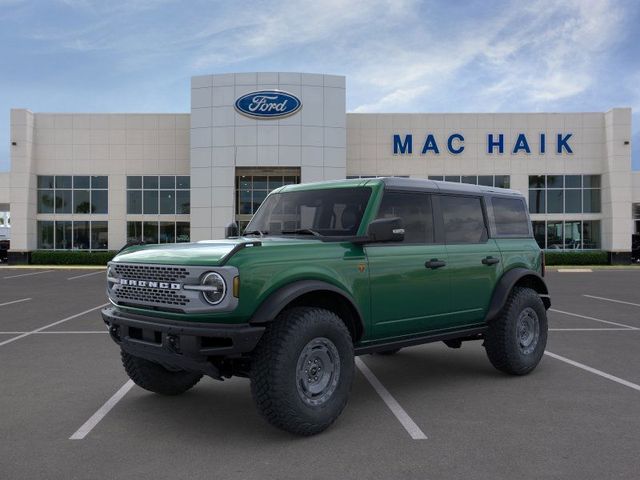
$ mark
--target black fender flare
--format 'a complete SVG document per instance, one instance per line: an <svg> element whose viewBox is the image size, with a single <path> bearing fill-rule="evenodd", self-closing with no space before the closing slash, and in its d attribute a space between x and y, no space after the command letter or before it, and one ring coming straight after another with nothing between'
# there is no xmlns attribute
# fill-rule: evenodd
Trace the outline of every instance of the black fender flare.
<svg viewBox="0 0 640 480"><path fill-rule="evenodd" d="M551 305L548 289L544 280L537 272L523 268L515 268L504 273L496 285L494 290L485 321L489 322L498 317L504 306L512 290L517 283L523 281L532 288L536 290L544 304L545 309L549 309Z"/></svg>
<svg viewBox="0 0 640 480"><path fill-rule="evenodd" d="M308 293L326 291L339 295L344 301L351 311L352 316L355 323L354 327L356 336L355 340L362 337L365 329L362 314L355 301L351 295L338 287L325 281L317 280L299 280L288 284L271 293L260 305L256 310L250 319L249 323L253 325L259 325L268 323L274 320L277 316L285 307L298 298Z"/></svg>

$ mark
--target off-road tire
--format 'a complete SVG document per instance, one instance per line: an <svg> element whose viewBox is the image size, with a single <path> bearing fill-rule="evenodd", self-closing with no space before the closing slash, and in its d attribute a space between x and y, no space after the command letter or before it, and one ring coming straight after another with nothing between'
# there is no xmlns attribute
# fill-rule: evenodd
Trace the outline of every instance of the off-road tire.
<svg viewBox="0 0 640 480"><path fill-rule="evenodd" d="M331 425L341 413L346 405L353 381L355 365L353 343L349 332L342 320L332 312L321 308L311 307L295 307L284 311L268 326L253 355L250 378L252 395L260 413L271 425L294 434L307 436L319 433ZM336 380L331 383L333 389L320 405L310 405L301 391L304 380L299 378L300 367L310 344L328 339L335 348L332 352L337 353L331 372L339 368L339 373L328 377Z"/></svg>
<svg viewBox="0 0 640 480"><path fill-rule="evenodd" d="M397 354L401 349L402 348L392 348L394 349L385 350L376 352L377 356L378 355L388 356Z"/></svg>
<svg viewBox="0 0 640 480"><path fill-rule="evenodd" d="M121 350L121 356L123 365L129 377L139 386L149 391L164 395L176 395L184 393L198 383L198 381L202 378L202 374L184 371L172 371L167 369L161 365L139 357L134 356Z"/></svg>
<svg viewBox="0 0 640 480"><path fill-rule="evenodd" d="M546 312L543 302L535 291L529 288L515 287L511 293L499 317L493 320L489 325L484 344L489 360L495 368L506 373L516 375L523 375L529 373L536 367L543 355L546 345L548 330ZM528 332L519 327L522 318L531 323L534 316L538 326L537 339L526 348L522 343L522 335Z"/></svg>

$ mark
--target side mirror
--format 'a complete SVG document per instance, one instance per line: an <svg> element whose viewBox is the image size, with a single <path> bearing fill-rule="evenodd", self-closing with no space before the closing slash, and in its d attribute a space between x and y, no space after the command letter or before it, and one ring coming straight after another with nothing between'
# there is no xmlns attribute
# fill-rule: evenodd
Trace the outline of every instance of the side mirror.
<svg viewBox="0 0 640 480"><path fill-rule="evenodd" d="M225 228L225 238L235 237L239 236L239 230L238 225L234 222L230 222Z"/></svg>
<svg viewBox="0 0 640 480"><path fill-rule="evenodd" d="M367 231L367 237L369 242L400 242L404 240L405 231L403 227L402 220L398 217L393 217L391 218L382 218L374 220L369 224Z"/></svg>

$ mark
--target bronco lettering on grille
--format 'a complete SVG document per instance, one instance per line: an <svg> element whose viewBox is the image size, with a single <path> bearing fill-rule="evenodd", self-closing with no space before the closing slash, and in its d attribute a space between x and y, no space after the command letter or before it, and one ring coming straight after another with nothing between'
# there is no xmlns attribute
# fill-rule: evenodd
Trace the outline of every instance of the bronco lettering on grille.
<svg viewBox="0 0 640 480"><path fill-rule="evenodd" d="M121 278L118 282L122 285L142 287L151 288L156 288L170 290L181 290L181 284L179 283L157 282L155 281L139 280L134 280Z"/></svg>

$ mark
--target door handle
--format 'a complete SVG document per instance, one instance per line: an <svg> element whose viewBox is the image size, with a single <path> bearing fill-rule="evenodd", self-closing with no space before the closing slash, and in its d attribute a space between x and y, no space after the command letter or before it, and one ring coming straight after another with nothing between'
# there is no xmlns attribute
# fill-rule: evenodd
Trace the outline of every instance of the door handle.
<svg viewBox="0 0 640 480"><path fill-rule="evenodd" d="M433 269L437 269L446 266L446 262L445 261L441 261L437 259L432 259L426 262L425 263L425 267L428 268Z"/></svg>
<svg viewBox="0 0 640 480"><path fill-rule="evenodd" d="M491 257L492 256L488 256L482 259L482 264L490 266L490 265L494 265L500 262L501 261L497 258Z"/></svg>

